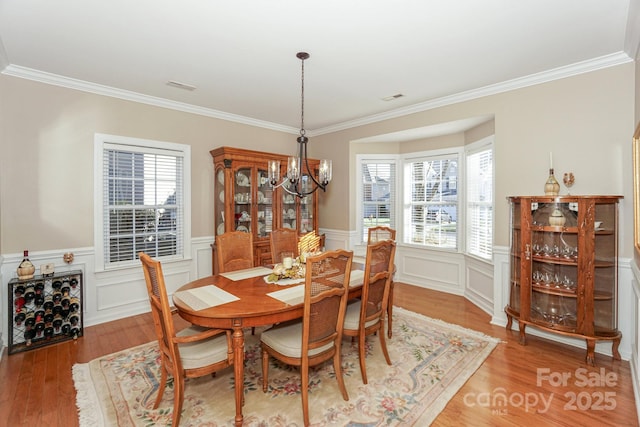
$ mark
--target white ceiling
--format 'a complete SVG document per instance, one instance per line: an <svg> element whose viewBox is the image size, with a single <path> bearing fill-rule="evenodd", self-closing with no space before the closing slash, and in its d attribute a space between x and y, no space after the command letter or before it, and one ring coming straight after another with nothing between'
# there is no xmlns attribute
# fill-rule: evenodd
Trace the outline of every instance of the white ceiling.
<svg viewBox="0 0 640 427"><path fill-rule="evenodd" d="M631 61L636 55L640 39L639 0L183 0L0 0L0 69L6 74L290 132L300 128L300 61L294 54L307 50L311 56L305 63L305 126L310 136L426 109L445 104ZM169 80L196 86L192 92L166 85ZM382 99L397 94L404 96L388 102Z"/></svg>

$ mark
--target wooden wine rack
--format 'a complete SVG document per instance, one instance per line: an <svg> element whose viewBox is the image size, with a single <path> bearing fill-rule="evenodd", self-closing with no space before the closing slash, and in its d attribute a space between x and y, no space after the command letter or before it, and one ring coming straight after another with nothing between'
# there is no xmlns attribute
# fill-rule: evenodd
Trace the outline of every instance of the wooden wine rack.
<svg viewBox="0 0 640 427"><path fill-rule="evenodd" d="M36 275L31 279L21 280L16 278L11 280L8 285L9 341L8 352L12 354L37 348L80 337L83 333L82 313L83 289L82 271L76 270L48 275Z"/></svg>

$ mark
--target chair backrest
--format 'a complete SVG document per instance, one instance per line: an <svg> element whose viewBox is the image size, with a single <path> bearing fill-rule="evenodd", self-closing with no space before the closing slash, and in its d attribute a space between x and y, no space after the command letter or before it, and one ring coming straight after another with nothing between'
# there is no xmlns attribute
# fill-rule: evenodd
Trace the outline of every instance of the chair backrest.
<svg viewBox="0 0 640 427"><path fill-rule="evenodd" d="M220 273L229 272L254 267L253 242L253 238L251 233L236 231L232 231L216 236L216 247L218 262L218 268Z"/></svg>
<svg viewBox="0 0 640 427"><path fill-rule="evenodd" d="M175 333L171 310L165 284L161 263L149 257L146 253L140 252L139 256L143 269L156 333L158 340L161 353L165 365L173 366L176 370L181 370L181 362L177 345L173 340Z"/></svg>
<svg viewBox="0 0 640 427"><path fill-rule="evenodd" d="M315 349L334 346L339 352L346 307L353 252L344 250L333 250L306 259L305 293L304 302L302 353L303 357Z"/></svg>
<svg viewBox="0 0 640 427"><path fill-rule="evenodd" d="M270 234L270 245L272 261L274 263L282 263L282 254L285 252L291 252L295 258L299 255L298 246L298 235L296 230L286 228L274 229Z"/></svg>
<svg viewBox="0 0 640 427"><path fill-rule="evenodd" d="M304 235L299 239L298 244L298 254L307 253L312 253L320 250L323 244L323 240L324 235L320 237L314 230Z"/></svg>
<svg viewBox="0 0 640 427"><path fill-rule="evenodd" d="M388 302L390 286L393 274L396 243L392 240L380 240L382 241L372 243L367 246L367 251L361 301L362 301L360 319L360 325L365 325L368 321L383 316L386 311Z"/></svg>
<svg viewBox="0 0 640 427"><path fill-rule="evenodd" d="M396 236L396 230L386 226L377 226L368 228L368 244L383 240L395 240Z"/></svg>

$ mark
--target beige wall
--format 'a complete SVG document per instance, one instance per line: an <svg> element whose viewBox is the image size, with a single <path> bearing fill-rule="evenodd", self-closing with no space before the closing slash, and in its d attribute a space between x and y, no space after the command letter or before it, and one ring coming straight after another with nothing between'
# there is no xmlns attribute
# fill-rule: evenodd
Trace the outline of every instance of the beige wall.
<svg viewBox="0 0 640 427"><path fill-rule="evenodd" d="M34 251L93 246L93 154L94 132L189 144L192 155L192 233L194 237L213 236L212 162L209 150L222 145L269 150L286 153L295 150L295 135L287 134L215 119L34 82L27 80L0 75L0 221L0 253L13 253L28 249Z"/></svg>
<svg viewBox="0 0 640 427"><path fill-rule="evenodd" d="M224 145L289 153L295 136L239 124L91 94L0 75L0 218L1 224L0 253L15 253L27 248L35 250L93 246L93 134L97 132L191 144L192 150L192 233L194 237L213 236L211 187L212 167L208 150ZM339 230L355 230L355 217L344 212L354 211L354 179L351 166L356 153L368 148L352 149L351 140L482 115L495 115L496 215L496 245L508 245L508 195L541 194L548 170L549 151L553 151L556 175L571 171L577 176L573 194L622 194L625 198L622 211L621 256L631 256L633 245L631 137L635 126L636 81L638 77L633 62L577 76L422 112L386 121L310 138L309 152L312 157L333 159L334 180L321 198L320 227ZM403 152L405 147L398 146L396 152Z"/></svg>
<svg viewBox="0 0 640 427"><path fill-rule="evenodd" d="M585 74L422 112L399 118L312 138L314 157L328 156L334 158L334 183L350 179L350 186L332 185L325 200L328 205L342 205L353 210L354 176L348 177L346 157L354 155L349 150L349 141L357 139L483 115L495 115L496 228L494 244L508 246L508 205L505 197L512 195L542 195L549 168L549 151L553 152L554 165L557 177L570 170L577 177L572 194L619 194L625 197L621 210L622 230L620 237L621 256L632 256L632 181L631 138L634 128L634 64L630 63ZM355 229L355 217L345 216L342 210L326 210L321 212L323 227L335 229Z"/></svg>

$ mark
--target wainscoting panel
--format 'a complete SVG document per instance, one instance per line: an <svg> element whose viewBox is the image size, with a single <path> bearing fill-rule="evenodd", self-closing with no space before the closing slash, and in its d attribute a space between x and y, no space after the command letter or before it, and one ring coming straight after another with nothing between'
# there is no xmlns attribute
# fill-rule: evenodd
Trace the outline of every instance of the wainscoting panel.
<svg viewBox="0 0 640 427"><path fill-rule="evenodd" d="M492 315L494 308L494 298L493 267L490 263L484 262L475 258L467 256L465 264L465 277L466 287L464 293L465 297L487 313Z"/></svg>
<svg viewBox="0 0 640 427"><path fill-rule="evenodd" d="M458 295L463 295L465 286L464 281L464 256L454 253L443 253L399 246L396 252L396 261L397 269L396 276L398 281Z"/></svg>
<svg viewBox="0 0 640 427"><path fill-rule="evenodd" d="M53 263L56 271L83 270L83 322L85 327L150 311L142 269L140 266L96 273L94 260L95 254L93 248L74 248L54 251L30 252L29 258L36 267L36 273L39 273L39 265ZM211 245L213 238L206 237L192 239L191 246L192 259L162 263L169 294L183 284L201 277L205 277L211 274ZM1 257L0 276L2 280L1 295L6 295L9 279L16 277L16 269L22 259L22 254L9 254ZM1 306L0 310L2 347L6 347L8 343L7 307ZM75 254L72 264L64 264L63 255L66 251ZM0 305L6 304L6 298L0 296Z"/></svg>

